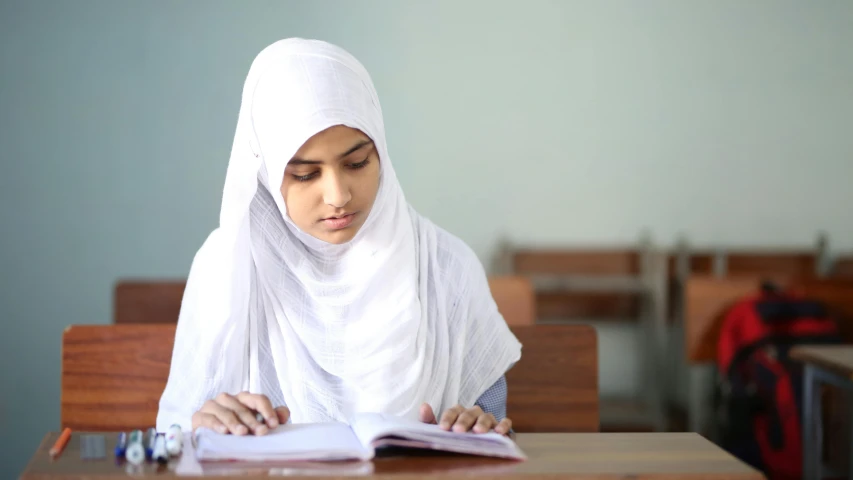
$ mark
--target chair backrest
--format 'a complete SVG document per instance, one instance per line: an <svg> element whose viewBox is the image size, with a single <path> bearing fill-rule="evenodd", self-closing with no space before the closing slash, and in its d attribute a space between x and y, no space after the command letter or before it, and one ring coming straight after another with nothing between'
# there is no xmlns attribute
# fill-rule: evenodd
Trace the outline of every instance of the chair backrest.
<svg viewBox="0 0 853 480"><path fill-rule="evenodd" d="M135 324L144 323L177 323L185 286L185 280L165 280L161 281L147 280L127 280L116 283L114 294L114 323L119 324L131 323Z"/></svg>
<svg viewBox="0 0 853 480"><path fill-rule="evenodd" d="M527 277L507 275L505 276L493 276L488 279L490 290L500 312L508 325L532 325L536 318L535 297L532 284Z"/></svg>
<svg viewBox="0 0 853 480"><path fill-rule="evenodd" d="M514 249L508 252L509 271L513 274L528 277L539 275L576 275L595 278L602 276L638 276L642 270L642 252L637 248L606 247L598 248L578 248L561 249ZM560 291L535 291L534 300L538 318L584 319L595 318L633 318L640 314L640 297L632 293L620 292L571 290L567 289Z"/></svg>
<svg viewBox="0 0 853 480"><path fill-rule="evenodd" d="M63 334L61 389L61 426L79 430L104 431L146 429L155 425L159 400L168 378L175 331L175 324L137 325L85 325L69 327ZM597 352L595 331L591 327L578 325L530 325L510 327L523 345L522 359L507 373L508 389L508 411L517 432L589 432L599 430Z"/></svg>
<svg viewBox="0 0 853 480"><path fill-rule="evenodd" d="M685 289L685 353L689 363L703 363L716 361L717 342L721 330L723 319L729 308L742 298L758 292L762 281L772 280L781 286L793 289L824 303L838 317L842 334L848 341L853 339L853 279L835 279L793 278L782 275L743 275L720 277L709 275L694 275L687 278Z"/></svg>
<svg viewBox="0 0 853 480"><path fill-rule="evenodd" d="M126 280L117 282L114 293L114 324L176 323L179 315L186 280L151 281L135 280ZM499 310L509 325L525 325L534 323L536 317L534 292L530 280L521 276L506 275L489 277L488 281Z"/></svg>
<svg viewBox="0 0 853 480"><path fill-rule="evenodd" d="M836 277L853 278L853 256L845 256L837 258L833 265L831 274Z"/></svg>
<svg viewBox="0 0 853 480"><path fill-rule="evenodd" d="M521 432L596 432L600 429L597 338L594 328L587 325L540 325L512 326L511 329L522 344L522 358L507 374L508 391L507 414L512 420L514 431Z"/></svg>
<svg viewBox="0 0 853 480"><path fill-rule="evenodd" d="M688 269L682 274L691 275L748 276L759 276L763 275L796 277L805 278L816 275L818 258L814 252L802 251L789 251L791 252L734 250L725 252L720 254L721 265L717 266L717 253L705 251L691 252L688 259ZM679 260L677 254L670 257L670 273L675 275L677 269L676 264ZM716 268L723 268L720 272L715 271Z"/></svg>
<svg viewBox="0 0 853 480"><path fill-rule="evenodd" d="M154 325L74 325L65 330L62 341L61 402L61 426L79 430L108 431L146 429L155 425L159 401L168 377L176 325L172 324Z"/></svg>

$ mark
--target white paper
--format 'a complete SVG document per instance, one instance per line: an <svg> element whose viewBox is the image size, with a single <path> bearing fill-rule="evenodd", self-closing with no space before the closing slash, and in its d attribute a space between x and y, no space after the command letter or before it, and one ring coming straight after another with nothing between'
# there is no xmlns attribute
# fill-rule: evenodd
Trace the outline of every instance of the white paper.
<svg viewBox="0 0 853 480"><path fill-rule="evenodd" d="M526 457L513 440L505 436L494 432L484 433L476 433L472 432L460 433L445 430L437 425L402 419L392 416L375 413L362 413L354 416L351 421L352 430L361 442L367 446L374 446L385 437L396 437L420 443L422 448L426 448L464 453L522 459Z"/></svg>
<svg viewBox="0 0 853 480"><path fill-rule="evenodd" d="M196 456L200 461L213 460L337 460L357 459L364 460L372 458L372 449L363 446L348 425L341 423L318 423L314 424L288 424L280 426L265 435L258 436L252 435L239 436L219 433L208 429L198 429L196 433Z"/></svg>
<svg viewBox="0 0 853 480"><path fill-rule="evenodd" d="M382 414L363 413L353 416L351 425L339 423L288 424L281 426L262 436L221 434L212 430L199 428L194 435L196 457L200 462L222 460L295 461L369 460L374 457L375 447L392 446L439 450L485 456L519 459L527 458L512 439L496 433L459 433L443 430L439 426Z"/></svg>

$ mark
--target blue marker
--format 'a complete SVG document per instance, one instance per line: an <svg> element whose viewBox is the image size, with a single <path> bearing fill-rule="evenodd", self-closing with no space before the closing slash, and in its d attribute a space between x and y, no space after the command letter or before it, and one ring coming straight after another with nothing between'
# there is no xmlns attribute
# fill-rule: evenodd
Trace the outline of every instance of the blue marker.
<svg viewBox="0 0 853 480"><path fill-rule="evenodd" d="M115 457L124 457L127 448L128 438L126 432L119 432L118 437L115 449Z"/></svg>
<svg viewBox="0 0 853 480"><path fill-rule="evenodd" d="M150 460L152 459L155 446L155 442L157 435L156 429L152 427L148 429L147 434L147 439L145 449L146 458Z"/></svg>

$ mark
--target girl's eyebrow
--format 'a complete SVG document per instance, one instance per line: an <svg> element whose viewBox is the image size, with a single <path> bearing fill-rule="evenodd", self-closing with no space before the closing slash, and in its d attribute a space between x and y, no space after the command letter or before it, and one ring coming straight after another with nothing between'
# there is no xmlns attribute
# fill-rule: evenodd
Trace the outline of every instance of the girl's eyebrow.
<svg viewBox="0 0 853 480"><path fill-rule="evenodd" d="M361 139L352 146L346 151L338 155L338 159L345 157L354 152L373 142L368 139ZM314 160L302 159L297 157L293 157L288 163L292 165L316 165L324 163L318 160Z"/></svg>

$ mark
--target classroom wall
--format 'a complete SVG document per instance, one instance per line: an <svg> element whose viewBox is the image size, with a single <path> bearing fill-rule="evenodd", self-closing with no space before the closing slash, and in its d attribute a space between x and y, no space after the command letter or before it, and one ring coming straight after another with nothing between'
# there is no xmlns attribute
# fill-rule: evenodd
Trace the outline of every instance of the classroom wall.
<svg viewBox="0 0 853 480"><path fill-rule="evenodd" d="M698 244L811 245L818 228L827 231L835 248L852 248L853 110L853 3L845 1L656 1L234 2L216 1L144 2L9 0L0 3L0 220L2 227L0 310L0 374L2 379L0 478L18 473L46 430L58 428L60 337L68 323L109 323L112 282L123 276L185 277L194 252L214 225L244 77L255 53L271 42L287 36L317 37L341 44L361 59L373 75L384 106L391 155L410 201L423 213L469 242L484 262L489 262L497 235L539 245L634 242L645 227L661 242L670 243L682 232ZM637 379L616 369L631 364L633 340L629 330L603 331L602 391L633 390Z"/></svg>

